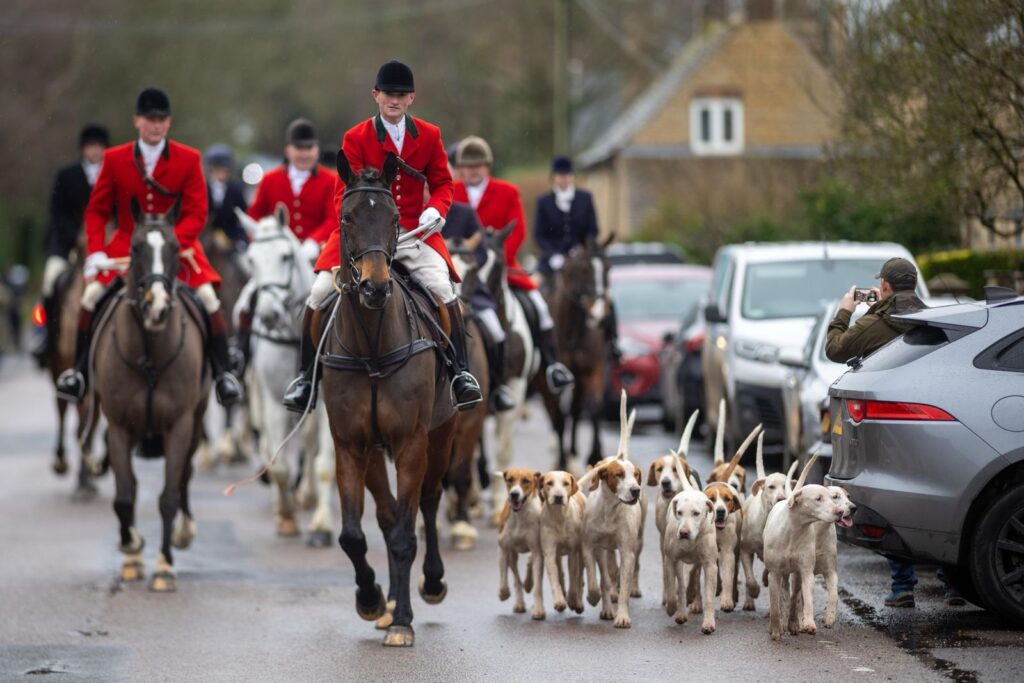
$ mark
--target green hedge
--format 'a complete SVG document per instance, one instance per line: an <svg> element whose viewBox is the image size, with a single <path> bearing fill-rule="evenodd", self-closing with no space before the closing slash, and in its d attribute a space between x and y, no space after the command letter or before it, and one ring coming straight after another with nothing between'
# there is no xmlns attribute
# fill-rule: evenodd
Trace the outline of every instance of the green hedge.
<svg viewBox="0 0 1024 683"><path fill-rule="evenodd" d="M984 272L990 270L1016 271L1024 262L1024 249L980 252L966 249L936 252L917 255L916 260L926 281L939 273L953 273L971 285L967 295L981 299L986 281Z"/></svg>

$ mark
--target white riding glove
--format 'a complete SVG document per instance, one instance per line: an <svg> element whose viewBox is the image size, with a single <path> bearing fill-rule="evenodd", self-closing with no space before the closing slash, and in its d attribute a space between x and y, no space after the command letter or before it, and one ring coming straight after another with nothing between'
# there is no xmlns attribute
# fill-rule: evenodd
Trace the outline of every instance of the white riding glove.
<svg viewBox="0 0 1024 683"><path fill-rule="evenodd" d="M445 223L444 219L442 219L438 210L433 207L427 207L421 214L418 220L418 226L420 227L431 224L438 220L439 222L430 233L420 235L421 239L426 239L431 233L440 233Z"/></svg>
<svg viewBox="0 0 1024 683"><path fill-rule="evenodd" d="M560 270L564 264L565 260L564 255L556 253L549 257L548 263L552 270Z"/></svg>
<svg viewBox="0 0 1024 683"><path fill-rule="evenodd" d="M309 262L315 262L319 257L321 249L319 243L312 239L308 238L301 243L301 253Z"/></svg>
<svg viewBox="0 0 1024 683"><path fill-rule="evenodd" d="M83 267L83 275L86 280L94 280L99 274L100 270L106 270L108 266L109 258L107 254L102 251L98 251L91 254L86 257Z"/></svg>

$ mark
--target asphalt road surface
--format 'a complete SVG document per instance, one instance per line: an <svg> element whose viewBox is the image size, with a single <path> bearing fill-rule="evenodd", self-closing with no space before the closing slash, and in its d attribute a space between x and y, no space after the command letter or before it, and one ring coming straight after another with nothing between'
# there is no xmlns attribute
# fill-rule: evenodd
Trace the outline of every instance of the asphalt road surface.
<svg viewBox="0 0 1024 683"><path fill-rule="evenodd" d="M409 650L384 649L381 633L355 614L353 572L339 546L312 550L300 539L276 538L268 489L256 483L227 498L223 487L255 470L253 464L225 467L195 476L192 488L199 537L190 550L177 553L178 592L154 595L144 583L120 584L112 478L99 480L99 496L90 503L72 503L73 476L58 478L49 469L55 422L50 385L25 360L6 358L0 375L0 680L27 680L49 675L59 681L408 680L422 681L537 680L780 680L1019 681L1024 660L1024 637L975 607L947 608L933 571L921 570L917 610L890 610L881 605L888 586L887 566L874 554L843 547L840 552L841 609L836 627L813 636L790 637L773 644L767 635L767 589L758 600L758 612L719 613L716 634L703 636L697 619L678 627L660 608L660 561L655 527L649 514L640 581L644 596L631 602L632 629L617 630L589 606L583 615L554 613L547 593L547 620L536 623L497 599L496 533L479 520L479 543L473 551L443 550L450 592L443 605L427 607L414 592L416 646ZM157 499L163 478L161 462L137 460L139 527L149 540L144 557L151 572L159 530ZM551 466L550 439L539 406L533 406L517 435L515 464L540 469ZM653 424L641 424L633 445L634 459L647 463L677 440ZM382 539L369 509L365 518L372 565L386 572ZM601 437L611 450L617 433L609 428ZM710 459L701 451L694 458L706 473ZM815 587L819 613L824 591Z"/></svg>

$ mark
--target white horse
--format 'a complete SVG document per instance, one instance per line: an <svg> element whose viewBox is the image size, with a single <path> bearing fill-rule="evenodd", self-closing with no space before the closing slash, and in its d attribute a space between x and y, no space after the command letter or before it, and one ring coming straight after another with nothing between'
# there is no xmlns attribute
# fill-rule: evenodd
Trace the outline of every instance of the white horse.
<svg viewBox="0 0 1024 683"><path fill-rule="evenodd" d="M252 279L240 298L243 303L251 291L256 292L253 320L251 366L249 391L254 394L253 421L260 429L260 452L266 463L271 463L275 452L295 426L295 416L282 406L281 399L298 366L302 306L311 288L314 276L312 267L302 252L300 243L287 226L288 216L286 207L279 203L273 214L256 221L237 209L236 213L251 239L246 255L252 267ZM305 507L316 507L310 526L309 545L317 547L330 546L333 521L330 504L335 478L335 456L326 413L322 401L314 414L309 414L303 439L305 458L299 499ZM293 491L289 461L296 458L295 441L285 445L281 454L269 467L278 536L296 536L300 534L296 518L297 500Z"/></svg>

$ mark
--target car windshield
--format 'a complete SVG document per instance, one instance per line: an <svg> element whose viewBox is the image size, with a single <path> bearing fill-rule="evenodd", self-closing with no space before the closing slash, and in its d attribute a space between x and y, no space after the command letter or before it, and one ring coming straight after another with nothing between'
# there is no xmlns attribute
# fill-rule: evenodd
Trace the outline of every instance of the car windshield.
<svg viewBox="0 0 1024 683"><path fill-rule="evenodd" d="M612 288L612 295L615 303L617 316L620 321L655 320L680 320L691 312L708 290L708 281L704 279L660 280L632 280L615 282Z"/></svg>
<svg viewBox="0 0 1024 683"><path fill-rule="evenodd" d="M879 259L867 260L849 260L823 259L803 261L774 262L750 264L746 270L742 303L742 316L748 319L776 319L814 316L826 305L839 299L853 285L866 288L877 284L874 277L879 267Z"/></svg>

